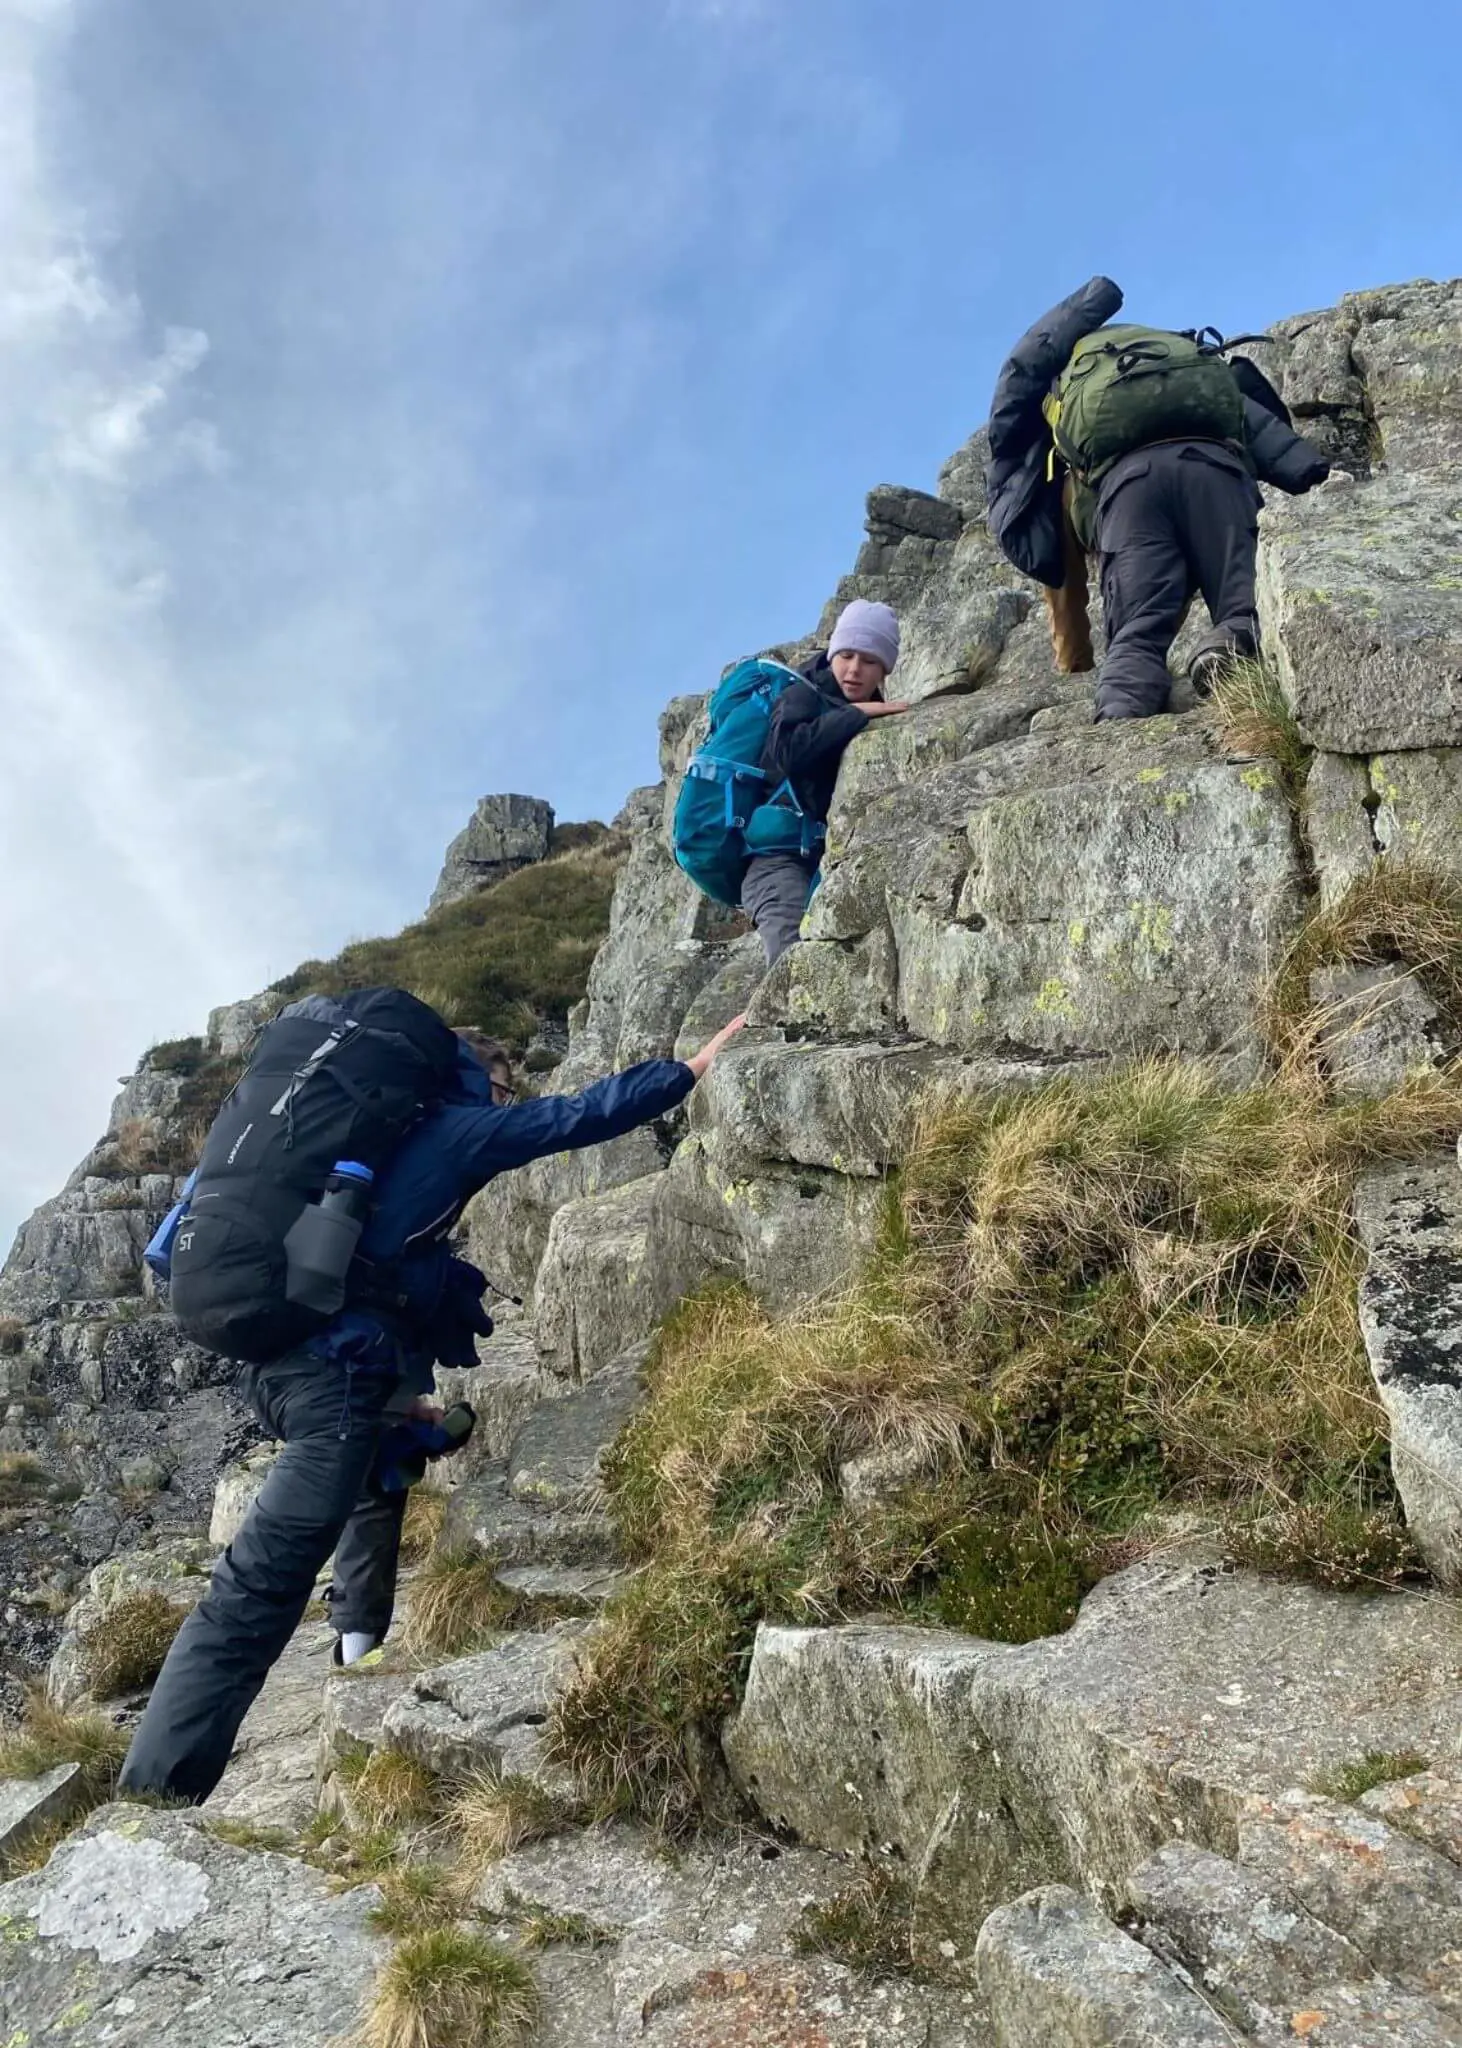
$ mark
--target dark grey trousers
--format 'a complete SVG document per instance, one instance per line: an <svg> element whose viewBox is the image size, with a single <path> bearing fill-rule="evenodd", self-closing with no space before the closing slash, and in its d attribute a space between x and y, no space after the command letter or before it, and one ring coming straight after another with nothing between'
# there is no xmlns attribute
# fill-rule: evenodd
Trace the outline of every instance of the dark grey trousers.
<svg viewBox="0 0 1462 2048"><path fill-rule="evenodd" d="M755 855L749 863L742 887L741 901L763 941L769 968L798 938L818 864L789 851Z"/></svg>
<svg viewBox="0 0 1462 2048"><path fill-rule="evenodd" d="M1215 631L1203 643L1251 655L1258 650L1255 584L1259 490L1241 459L1219 442L1184 442L1149 446L1121 459L1100 483L1096 524L1107 646L1097 685L1098 720L1155 716L1167 707L1170 683L1166 658L1195 591L1203 594Z"/></svg>
<svg viewBox="0 0 1462 2048"><path fill-rule="evenodd" d="M121 1787L201 1802L223 1774L239 1727L304 1613L321 1568L336 1553L330 1617L337 1632L360 1631L384 1637L392 1616L405 1491L382 1492L373 1476L381 1437L400 1405L394 1379L356 1374L302 1352L265 1367L248 1369L241 1384L264 1425L285 1445L237 1536L217 1561L208 1592L176 1636L130 1748L120 1779Z"/></svg>

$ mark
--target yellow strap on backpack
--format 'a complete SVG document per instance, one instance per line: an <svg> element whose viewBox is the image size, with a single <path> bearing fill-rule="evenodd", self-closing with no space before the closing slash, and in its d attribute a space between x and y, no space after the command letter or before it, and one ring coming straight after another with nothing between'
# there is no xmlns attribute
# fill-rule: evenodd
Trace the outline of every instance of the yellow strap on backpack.
<svg viewBox="0 0 1462 2048"><path fill-rule="evenodd" d="M1046 473L1046 483L1054 482L1056 475L1057 449L1054 438L1061 414L1061 401L1058 393L1053 389L1042 399L1042 412L1053 433L1053 440L1047 456Z"/></svg>

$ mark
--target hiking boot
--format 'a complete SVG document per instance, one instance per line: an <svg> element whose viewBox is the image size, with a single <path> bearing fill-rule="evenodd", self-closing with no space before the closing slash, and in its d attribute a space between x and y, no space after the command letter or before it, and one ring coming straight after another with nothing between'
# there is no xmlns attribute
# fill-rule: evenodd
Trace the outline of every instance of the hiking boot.
<svg viewBox="0 0 1462 2048"><path fill-rule="evenodd" d="M1215 686L1231 669L1235 658L1232 649L1214 648L1199 652L1188 665L1188 678L1196 696L1202 699L1211 698Z"/></svg>

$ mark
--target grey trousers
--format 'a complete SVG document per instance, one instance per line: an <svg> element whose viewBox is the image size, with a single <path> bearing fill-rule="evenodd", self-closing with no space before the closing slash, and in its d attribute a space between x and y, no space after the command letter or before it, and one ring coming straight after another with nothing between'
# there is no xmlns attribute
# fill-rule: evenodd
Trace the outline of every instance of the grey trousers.
<svg viewBox="0 0 1462 2048"><path fill-rule="evenodd" d="M1203 643L1251 655L1259 649L1255 589L1259 491L1241 458L1218 442L1156 444L1123 457L1101 482L1096 523L1107 646L1097 685L1097 719L1150 717L1166 709L1170 686L1167 655L1195 591L1204 597L1215 630Z"/></svg>
<svg viewBox="0 0 1462 2048"><path fill-rule="evenodd" d="M120 1787L201 1802L214 1789L226 1766L240 1725L302 1617L321 1568L336 1553L330 1617L336 1630L385 1635L392 1616L405 1491L384 1492L374 1480L381 1437L400 1407L395 1379L357 1373L299 1351L267 1367L249 1368L241 1384L265 1426L286 1444L238 1534L217 1562L207 1594L177 1634L130 1747Z"/></svg>
<svg viewBox="0 0 1462 2048"><path fill-rule="evenodd" d="M769 968L797 940L817 869L817 863L790 852L759 854L751 858L742 886L741 906L751 918L762 939Z"/></svg>

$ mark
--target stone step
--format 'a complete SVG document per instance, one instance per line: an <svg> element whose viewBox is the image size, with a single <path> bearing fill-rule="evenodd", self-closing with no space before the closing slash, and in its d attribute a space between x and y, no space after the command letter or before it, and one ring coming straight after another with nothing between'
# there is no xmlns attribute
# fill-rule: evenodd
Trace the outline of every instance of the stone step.
<svg viewBox="0 0 1462 2048"><path fill-rule="evenodd" d="M1348 1937L1374 1971L1412 1990L1462 1989L1462 1869L1422 1843L1390 1827L1375 1814L1294 1789L1271 1799L1252 1799L1239 1822L1238 1854L1244 1866L1278 1885L1311 1915Z"/></svg>
<svg viewBox="0 0 1462 2048"><path fill-rule="evenodd" d="M1365 1957L1350 1941L1309 1914L1280 1887L1214 1853L1177 1841L1165 1847L1132 1875L1127 1892L1141 1939L1160 1956L1185 1968L1220 2012L1256 2036L1266 2029L1282 2033L1294 2013L1307 2008L1317 1987L1347 1980L1361 1981L1373 1974Z"/></svg>
<svg viewBox="0 0 1462 2048"><path fill-rule="evenodd" d="M1198 1994L1183 1984L1151 1951L1115 1927L1096 1906L1065 1885L1052 1885L1032 1891L988 1916L977 1942L979 1984L990 2008L998 2048L1234 2048L1235 2034Z"/></svg>
<svg viewBox="0 0 1462 2048"><path fill-rule="evenodd" d="M487 1869L477 1903L518 1935L535 1926L561 1935L534 1961L546 2006L535 2048L616 2048L625 2039L645 2040L655 2048L710 2048L710 2044L754 2044L759 2048L990 2048L991 2037L977 1992L899 1979L872 1981L828 1956L798 1953L795 1938L805 1907L827 1903L859 1877L855 1870L833 1858L748 1836L696 1845L677 1856L636 1828L612 1823L527 1846ZM595 1948L570 1945L574 1931Z"/></svg>
<svg viewBox="0 0 1462 2048"><path fill-rule="evenodd" d="M510 1490L515 1498L555 1509L595 1505L600 1497L599 1476L603 1455L646 1398L642 1369L650 1346L645 1342L631 1348L581 1390L540 1404L523 1424L512 1445L507 1464Z"/></svg>
<svg viewBox="0 0 1462 2048"><path fill-rule="evenodd" d="M1215 1568L1143 1564L1098 1586L1068 1634L1013 1647L937 1631L854 1625L824 1629L761 1628L743 1705L724 1742L736 1779L764 1816L815 1846L862 1855L890 1845L918 1881L920 1940L951 1940L966 1959L983 1915L1018 1892L1043 1883L1070 1882L1118 1910L1129 1873L1174 1837L1230 1854L1250 1795L1274 1796L1370 1751L1450 1753L1462 1704L1462 1615L1454 1603L1403 1595L1372 1601Z"/></svg>
<svg viewBox="0 0 1462 2048"><path fill-rule="evenodd" d="M521 1565L501 1568L495 1575L497 1584L528 1602L539 1603L565 1613L580 1611L587 1613L603 1607L627 1585L634 1574L600 1565L549 1565Z"/></svg>
<svg viewBox="0 0 1462 2048"><path fill-rule="evenodd" d="M1357 1806L1462 1866L1462 1782L1433 1769L1382 1784L1362 1796Z"/></svg>
<svg viewBox="0 0 1462 2048"><path fill-rule="evenodd" d="M0 1779L0 1869L8 1858L19 1852L36 1833L54 1823L65 1821L77 1808L81 1800L80 1771L76 1763L61 1764L33 1779Z"/></svg>
<svg viewBox="0 0 1462 2048"><path fill-rule="evenodd" d="M338 1893L325 1875L288 1856L240 1850L215 1838L196 1815L129 1805L105 1807L58 1848L45 1869L0 1886L0 1927L8 1936L0 1979L0 2039L10 2043L63 2041L76 2048L141 2048L150 2043L249 2043L251 2048L325 2048L363 2023L374 1979L390 1948L368 1925L379 1894L372 1885Z"/></svg>
<svg viewBox="0 0 1462 2048"><path fill-rule="evenodd" d="M585 1632L583 1622L567 1621L542 1631L506 1634L492 1648L416 1675L387 1708L381 1722L381 1744L411 1757L439 1775L458 1777L472 1773L523 1776L560 1790L567 1784L563 1773L545 1763L541 1750L550 1707L572 1666L575 1648Z"/></svg>
<svg viewBox="0 0 1462 2048"><path fill-rule="evenodd" d="M439 1545L447 1551L474 1551L507 1566L541 1563L609 1565L616 1559L616 1544L612 1524L601 1508L552 1507L518 1499L511 1491L506 1466L494 1465L450 1494Z"/></svg>

